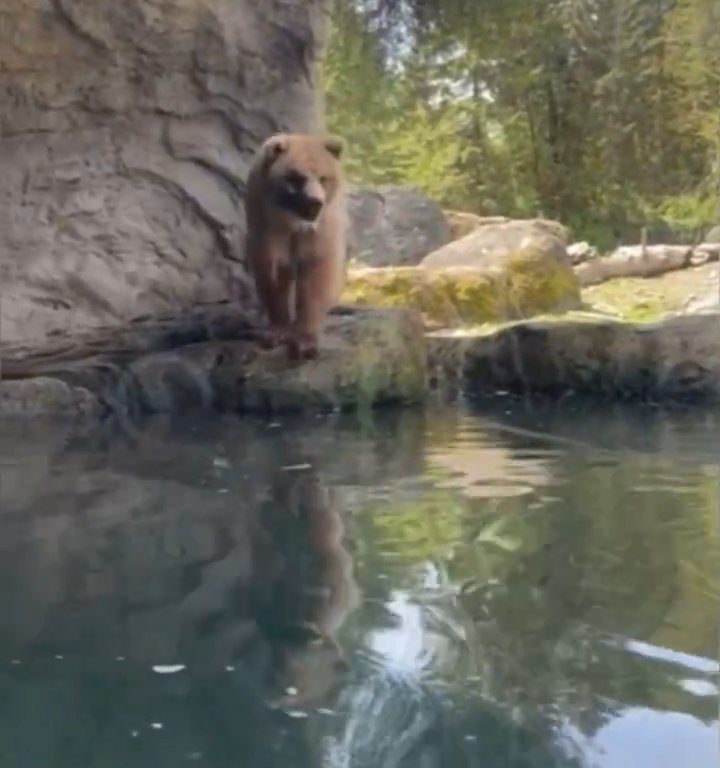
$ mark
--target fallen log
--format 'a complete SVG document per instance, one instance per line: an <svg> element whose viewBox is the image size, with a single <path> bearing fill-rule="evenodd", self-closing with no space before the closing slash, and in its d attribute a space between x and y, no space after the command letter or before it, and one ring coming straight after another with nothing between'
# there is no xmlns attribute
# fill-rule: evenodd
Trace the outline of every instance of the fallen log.
<svg viewBox="0 0 720 768"><path fill-rule="evenodd" d="M574 266L574 271L583 287L599 284L615 278L632 277L650 278L669 272L702 265L720 259L720 244L704 243L696 246L658 245L647 246L641 245L621 247L608 256L596 258Z"/></svg>

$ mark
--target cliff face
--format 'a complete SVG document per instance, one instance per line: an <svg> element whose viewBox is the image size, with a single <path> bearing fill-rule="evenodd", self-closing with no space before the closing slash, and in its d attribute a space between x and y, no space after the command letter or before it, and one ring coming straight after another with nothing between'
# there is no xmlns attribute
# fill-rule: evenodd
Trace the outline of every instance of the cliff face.
<svg viewBox="0 0 720 768"><path fill-rule="evenodd" d="M315 66L324 38L328 0L3 0L0 10L0 246L1 333L3 346L37 351L52 338L125 325L134 318L168 316L205 303L239 299L240 307L252 305L252 293L243 264L244 182L251 156L264 137L277 130L306 130L316 126Z"/></svg>

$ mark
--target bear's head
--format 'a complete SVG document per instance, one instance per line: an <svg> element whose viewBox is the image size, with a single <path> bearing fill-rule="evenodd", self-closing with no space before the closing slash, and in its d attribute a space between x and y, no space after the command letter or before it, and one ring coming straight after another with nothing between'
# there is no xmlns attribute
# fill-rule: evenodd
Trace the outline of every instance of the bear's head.
<svg viewBox="0 0 720 768"><path fill-rule="evenodd" d="M301 225L313 226L319 220L325 207L335 198L342 184L342 170L340 161L343 151L343 144L339 139L331 137L326 138L304 134L277 134L266 140L261 149L266 178L274 204L295 219Z"/></svg>

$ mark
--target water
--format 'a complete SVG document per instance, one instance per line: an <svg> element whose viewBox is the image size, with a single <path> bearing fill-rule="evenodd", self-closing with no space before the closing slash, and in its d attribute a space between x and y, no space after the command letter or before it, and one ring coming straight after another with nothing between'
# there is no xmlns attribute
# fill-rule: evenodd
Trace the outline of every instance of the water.
<svg viewBox="0 0 720 768"><path fill-rule="evenodd" d="M718 768L718 611L720 414L523 407L513 404L489 416L463 411L379 415L374 424L337 416L301 422L154 420L139 427L81 433L46 424L0 423L2 502L0 517L0 765L4 768L163 768L171 766L334 768L571 768Z"/></svg>

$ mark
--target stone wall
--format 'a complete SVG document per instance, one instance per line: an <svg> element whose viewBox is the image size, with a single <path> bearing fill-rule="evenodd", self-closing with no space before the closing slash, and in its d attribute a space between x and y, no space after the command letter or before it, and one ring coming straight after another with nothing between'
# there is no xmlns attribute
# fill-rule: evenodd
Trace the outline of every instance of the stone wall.
<svg viewBox="0 0 720 768"><path fill-rule="evenodd" d="M311 130L316 122L315 66L322 47L329 0L122 0L3 0L0 10L0 244L1 333L3 346L37 349L54 336L124 325L134 317L179 315L189 307L239 298L242 307L253 303L243 263L244 181L252 153L264 137L278 129Z"/></svg>

